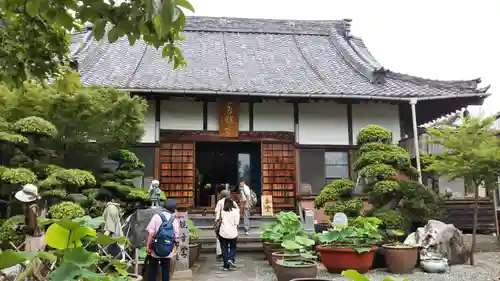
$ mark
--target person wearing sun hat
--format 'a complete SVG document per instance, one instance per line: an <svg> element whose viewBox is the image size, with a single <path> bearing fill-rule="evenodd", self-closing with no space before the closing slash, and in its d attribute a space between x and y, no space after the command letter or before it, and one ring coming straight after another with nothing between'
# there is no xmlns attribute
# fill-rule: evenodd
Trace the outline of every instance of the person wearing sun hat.
<svg viewBox="0 0 500 281"><path fill-rule="evenodd" d="M37 202L41 197L39 196L38 189L35 185L31 184L26 184L15 194L15 198L22 203L22 206L25 217L25 225L21 227L21 231L26 234L25 251L34 252L43 251L45 247L43 230L39 228L37 221L37 217L39 216L40 212Z"/></svg>
<svg viewBox="0 0 500 281"><path fill-rule="evenodd" d="M24 251L29 252L39 252L45 250L45 236L43 230L38 226L37 219L40 213L40 209L37 203L40 198L37 186L30 184L26 184L15 194L15 198L22 203L22 207L25 218L25 225L18 228L25 234L26 238L25 237ZM39 276L42 270L43 264L36 265L33 273L35 276Z"/></svg>

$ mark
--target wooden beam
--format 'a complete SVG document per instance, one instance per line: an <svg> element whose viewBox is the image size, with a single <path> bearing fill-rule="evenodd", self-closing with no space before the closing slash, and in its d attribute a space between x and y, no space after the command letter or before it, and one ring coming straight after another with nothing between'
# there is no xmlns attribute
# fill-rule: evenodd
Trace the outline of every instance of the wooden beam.
<svg viewBox="0 0 500 281"><path fill-rule="evenodd" d="M249 130L250 132L254 131L254 101L252 101L248 103L249 105L248 109L249 113Z"/></svg>
<svg viewBox="0 0 500 281"><path fill-rule="evenodd" d="M253 141L258 142L262 141L273 142L294 143L295 139L295 134L292 132L240 132L238 136L233 138L220 137L217 131L195 131L173 130L162 130L160 133L160 138L162 143L167 142L190 141L210 141L223 142L227 141L231 142L251 142Z"/></svg>
<svg viewBox="0 0 500 281"><path fill-rule="evenodd" d="M354 144L353 135L353 122L352 109L352 105L353 104L349 103L347 105L347 111L346 109L347 114L348 132L348 137L349 145L353 145Z"/></svg>
<svg viewBox="0 0 500 281"><path fill-rule="evenodd" d="M207 101L203 101L203 130L208 130L208 103Z"/></svg>

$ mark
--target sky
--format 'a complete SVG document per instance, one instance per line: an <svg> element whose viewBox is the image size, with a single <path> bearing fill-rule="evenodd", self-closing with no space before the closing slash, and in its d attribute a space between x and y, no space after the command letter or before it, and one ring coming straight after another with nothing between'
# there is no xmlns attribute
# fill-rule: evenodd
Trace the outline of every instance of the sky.
<svg viewBox="0 0 500 281"><path fill-rule="evenodd" d="M327 20L352 19L351 28L352 34L361 37L374 56L386 69L431 79L456 80L482 78L482 86L491 85L489 92L492 94L481 107L470 108L471 113L491 114L500 111L500 92L500 75L497 68L500 64L499 46L500 40L500 1L492 0L340 0L190 0L196 10L195 15L203 16L290 19L313 20Z"/></svg>

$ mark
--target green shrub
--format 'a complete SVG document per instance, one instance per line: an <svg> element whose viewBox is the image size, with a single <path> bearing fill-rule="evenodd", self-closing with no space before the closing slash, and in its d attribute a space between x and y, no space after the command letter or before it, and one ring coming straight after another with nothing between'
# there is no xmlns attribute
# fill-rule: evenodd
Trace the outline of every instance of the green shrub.
<svg viewBox="0 0 500 281"><path fill-rule="evenodd" d="M343 198L349 198L355 186L354 182L348 179L338 179L340 180L335 180L330 184L324 187L320 193L315 199L315 208L318 209L325 206L326 202L333 201Z"/></svg>
<svg viewBox="0 0 500 281"><path fill-rule="evenodd" d="M5 248L6 247L10 248L11 247L9 242L12 242L16 247L18 246L24 241L25 237L24 235L15 231L14 231L13 227L23 222L24 222L24 216L20 215L19 216L15 216L8 219L4 221L0 224L0 244L3 244Z"/></svg>
<svg viewBox="0 0 500 281"><path fill-rule="evenodd" d="M49 212L50 216L54 219L60 219L64 218L71 219L82 217L83 217L85 213L83 208L78 204L73 202L66 201L55 205L50 208Z"/></svg>
<svg viewBox="0 0 500 281"><path fill-rule="evenodd" d="M338 202L326 204L325 210L325 214L331 216L335 215L335 213L344 213L349 217L354 217L359 216L360 213L363 207L363 202L361 199L357 198L352 198L354 199L343 200Z"/></svg>
<svg viewBox="0 0 500 281"><path fill-rule="evenodd" d="M357 145L361 146L368 143L391 143L392 141L392 136L390 132L386 129L380 126L376 125L368 125L362 129L358 135L357 141Z"/></svg>
<svg viewBox="0 0 500 281"><path fill-rule="evenodd" d="M379 218L382 222L383 228L393 230L397 230L408 231L411 226L409 219L402 212L393 210L389 210L379 209L374 212L372 216Z"/></svg>

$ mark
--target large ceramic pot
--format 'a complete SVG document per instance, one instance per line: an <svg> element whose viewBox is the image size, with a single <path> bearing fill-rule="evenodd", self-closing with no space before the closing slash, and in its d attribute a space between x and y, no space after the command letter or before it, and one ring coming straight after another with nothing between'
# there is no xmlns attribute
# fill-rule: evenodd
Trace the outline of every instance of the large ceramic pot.
<svg viewBox="0 0 500 281"><path fill-rule="evenodd" d="M413 271L417 264L418 254L418 248L410 245L383 245L385 259L387 268L389 272L399 274L407 274L413 272Z"/></svg>
<svg viewBox="0 0 500 281"><path fill-rule="evenodd" d="M372 266L374 254L377 247L371 247L370 251L364 253L358 254L354 249L346 248L340 248L333 246L328 246L318 245L316 248L320 254L322 263L330 273L336 273L340 274L342 271L350 269L355 270L361 273L367 273Z"/></svg>
<svg viewBox="0 0 500 281"><path fill-rule="evenodd" d="M315 261L300 259L290 259L286 260L278 260L276 263L275 271L278 281L290 281L297 278L305 278L312 279L316 278L318 271L317 264Z"/></svg>
<svg viewBox="0 0 500 281"><path fill-rule="evenodd" d="M270 248L281 248L281 243L275 243L268 241L264 241L263 244L263 249L266 257L266 260L270 261L269 260L271 259L271 255L269 251Z"/></svg>
<svg viewBox="0 0 500 281"><path fill-rule="evenodd" d="M264 260L267 260L267 246L266 242L269 242L265 240L260 241L262 242L262 246L264 254L265 255Z"/></svg>
<svg viewBox="0 0 500 281"><path fill-rule="evenodd" d="M269 265L273 266L272 262L272 259L273 253L278 252L282 252L283 250L283 248L281 247L277 248L269 248L268 251L268 261Z"/></svg>
<svg viewBox="0 0 500 281"><path fill-rule="evenodd" d="M189 267L190 269L199 258L201 249L201 244L199 243L193 243L189 245Z"/></svg>
<svg viewBox="0 0 500 281"><path fill-rule="evenodd" d="M271 265L274 269L275 268L276 262L279 260L284 260L295 259L300 258L300 254L288 254L281 251L277 251L279 252L273 252L272 254L271 261Z"/></svg>
<svg viewBox="0 0 500 281"><path fill-rule="evenodd" d="M448 264L446 260L441 258L438 258L434 259L429 259L421 260L421 264L422 268L425 272L432 273L445 273L448 268Z"/></svg>

